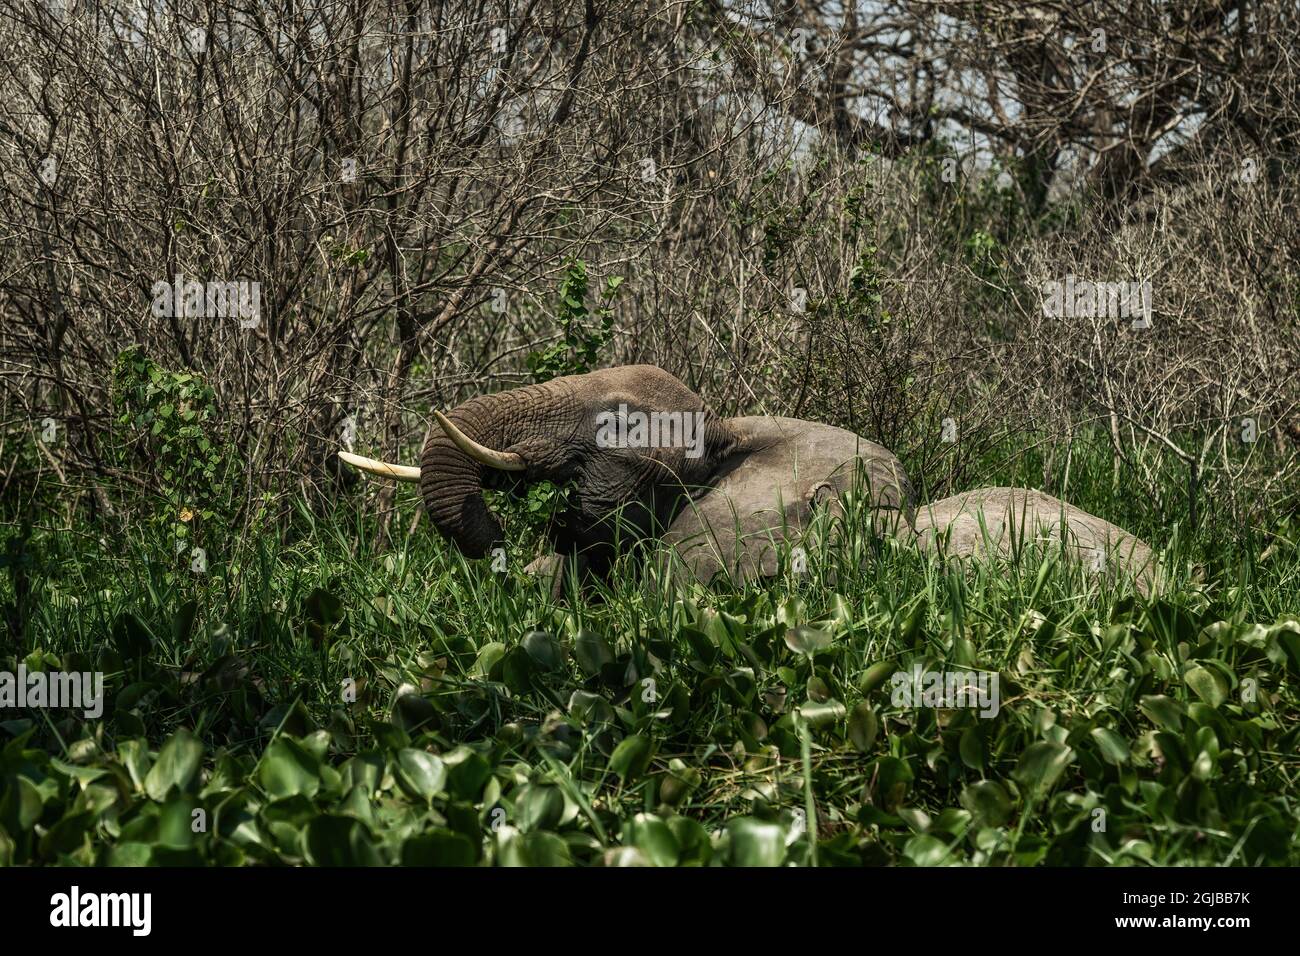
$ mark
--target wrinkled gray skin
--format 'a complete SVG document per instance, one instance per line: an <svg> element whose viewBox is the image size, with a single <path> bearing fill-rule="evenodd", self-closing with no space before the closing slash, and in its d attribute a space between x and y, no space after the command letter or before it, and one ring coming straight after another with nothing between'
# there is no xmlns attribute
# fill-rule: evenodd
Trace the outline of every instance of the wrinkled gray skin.
<svg viewBox="0 0 1300 956"><path fill-rule="evenodd" d="M1064 536L1065 555L1073 558L1090 571L1112 577L1132 577L1134 584L1143 595L1150 594L1156 579L1156 557L1150 545L1117 526L1040 491L999 487L970 491L918 507L914 529L917 546L949 557L1014 556L1037 547L1046 551L1061 547Z"/></svg>
<svg viewBox="0 0 1300 956"><path fill-rule="evenodd" d="M447 414L449 419L472 439L492 449L521 455L527 468L512 474L486 467L460 450L439 430L432 435L422 454L420 489L433 524L469 557L482 557L501 542L501 528L483 500L485 486L519 491L534 481L575 482L567 511L557 518L552 540L559 558L577 554L588 571L603 575L616 554L633 543L628 538L665 534L670 543L679 545L704 578L724 565L768 569L776 568L768 528L780 527L776 504L786 503L786 524L805 526L814 503L850 486L856 458L863 458L885 509L910 513L914 495L899 462L890 452L847 431L815 423L765 417L721 419L679 380L654 366L625 366L474 398ZM627 449L597 447L598 415L617 410L622 403L631 411L703 412L703 453L690 459L683 447ZM741 537L735 535L735 515L740 516ZM557 563L543 561L534 570Z"/></svg>
<svg viewBox="0 0 1300 956"><path fill-rule="evenodd" d="M488 468L461 451L441 430L434 430L421 456L420 489L428 512L436 527L470 557L482 557L501 542L501 527L482 497L485 485L517 492L535 481L575 482L568 510L557 518L553 541L559 554L578 553L598 574L612 558L619 542L611 515L620 514L625 528L645 535L668 525L686 487L703 485L738 446L737 436L685 384L654 366L623 366L473 398L446 416L470 438L494 450L519 454L527 465L523 472L511 473ZM598 415L618 411L621 403L631 411L701 412L705 415L702 454L688 459L685 447L634 449L597 447Z"/></svg>
<svg viewBox="0 0 1300 956"><path fill-rule="evenodd" d="M899 460L890 451L849 431L827 425L787 418L760 416L727 419L727 425L744 438L742 450L723 463L714 477L711 489L680 512L663 538L693 578L707 584L719 573L733 582L777 574L780 555L802 540L819 508L838 509L837 498L862 480L872 499L874 515L882 532L909 525L914 504L914 492Z"/></svg>

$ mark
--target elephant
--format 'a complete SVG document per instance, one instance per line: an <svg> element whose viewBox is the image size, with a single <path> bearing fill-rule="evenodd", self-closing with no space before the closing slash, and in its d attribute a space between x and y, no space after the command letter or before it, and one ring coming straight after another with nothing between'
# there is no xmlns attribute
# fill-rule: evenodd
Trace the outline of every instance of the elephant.
<svg viewBox="0 0 1300 956"><path fill-rule="evenodd" d="M653 365L615 367L473 398L447 413L433 413L441 429L431 431L418 468L387 463L340 451L340 459L373 475L419 483L424 505L436 528L468 557L482 557L501 544L502 528L483 500L485 486L518 493L535 481L573 482L566 509L555 519L551 541L559 558L578 557L585 573L603 577L620 551L661 535L701 580L725 568L745 573L775 569L774 532L805 527L816 507L849 486L860 460L870 483L873 504L886 514L910 521L915 495L901 463L891 452L850 432L822 424L764 416L722 419L680 380Z"/></svg>
<svg viewBox="0 0 1300 956"><path fill-rule="evenodd" d="M962 493L919 507L913 530L917 547L949 557L971 557L991 555L1013 557L1030 548L1064 546L1066 557L1072 557L1091 572L1131 578L1138 591L1148 597L1156 584L1157 563L1152 546L1123 529L1066 502L1036 490L992 487Z"/></svg>
<svg viewBox="0 0 1300 956"><path fill-rule="evenodd" d="M563 571L573 558L582 575L605 577L618 554L660 537L675 573L708 585L722 575L736 582L777 573L781 550L803 539L820 509L840 512L839 497L862 479L874 531L946 556L1017 555L1025 543L1066 542L1070 554L1097 570L1126 570L1142 593L1150 593L1156 571L1151 546L1120 528L1040 491L986 487L916 508L913 487L898 457L882 446L836 426L772 416L721 418L681 381L653 365L635 365L596 371L473 398L447 413L433 412L440 429L430 431L418 469L339 452L341 460L374 475L419 483L424 504L436 528L468 557L483 557L502 543L502 529L482 495L488 486L518 493L535 481L573 482L572 490L551 531L554 554L535 561L528 570L552 575L553 594L562 591Z"/></svg>

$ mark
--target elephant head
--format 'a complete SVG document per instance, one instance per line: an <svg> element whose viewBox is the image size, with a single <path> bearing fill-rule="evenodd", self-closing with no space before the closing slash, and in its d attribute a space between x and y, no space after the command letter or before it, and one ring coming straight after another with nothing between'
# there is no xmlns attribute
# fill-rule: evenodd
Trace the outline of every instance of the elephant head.
<svg viewBox="0 0 1300 956"><path fill-rule="evenodd" d="M611 550L616 531L610 517L616 515L644 533L652 531L656 521L666 521L686 488L702 485L738 445L739 437L682 382L656 366L623 366L473 398L444 415L434 412L440 428L432 432L424 448L419 469L342 454L344 460L374 474L419 482L424 504L435 526L469 557L484 557L501 539L502 528L485 503L484 487L517 489L535 481L574 482L567 511L559 517L555 543L558 550L584 552L595 562Z"/></svg>

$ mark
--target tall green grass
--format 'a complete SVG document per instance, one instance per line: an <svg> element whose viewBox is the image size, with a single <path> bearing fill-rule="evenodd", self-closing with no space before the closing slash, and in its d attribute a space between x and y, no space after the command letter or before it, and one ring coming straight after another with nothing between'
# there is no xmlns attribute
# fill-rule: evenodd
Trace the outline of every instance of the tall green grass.
<svg viewBox="0 0 1300 956"><path fill-rule="evenodd" d="M520 571L532 554L513 554L505 574L463 558L427 529L384 549L363 500L344 500L324 519L302 505L291 523L209 545L204 574L144 532L67 529L41 514L21 543L14 523L0 598L8 608L0 667L104 671L108 702L98 722L64 711L0 712L0 860L8 862L803 864L1295 864L1300 555L1282 523L1267 538L1170 525L1134 528L1165 549L1166 587L1149 602L1049 555L1013 562L946 564L872 532L868 516L852 501L836 542L811 549L807 571L737 588L679 587L644 573L644 560L628 556L607 583L552 601L548 588ZM921 668L996 672L1002 707L990 720L968 709L906 708L891 699L893 673ZM1071 502L1123 525L1142 510L1114 482L1104 459L1079 455L1073 467ZM1036 462L990 468L990 483L1030 483ZM392 527L406 527L418 503L403 496Z"/></svg>

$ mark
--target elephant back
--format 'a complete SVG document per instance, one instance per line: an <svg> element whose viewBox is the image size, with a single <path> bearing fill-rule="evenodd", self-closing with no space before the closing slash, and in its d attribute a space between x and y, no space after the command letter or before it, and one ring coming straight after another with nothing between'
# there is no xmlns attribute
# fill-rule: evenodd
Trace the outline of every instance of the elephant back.
<svg viewBox="0 0 1300 956"><path fill-rule="evenodd" d="M910 526L914 515L915 493L900 460L891 451L852 432L825 424L772 416L730 418L725 423L738 438L738 451L723 463L707 486L691 490L691 499L673 520L663 540L692 578L707 583L722 571L736 581L774 575L780 566L782 553L798 545L819 509L838 510L840 497L861 482L874 516L885 529Z"/></svg>

